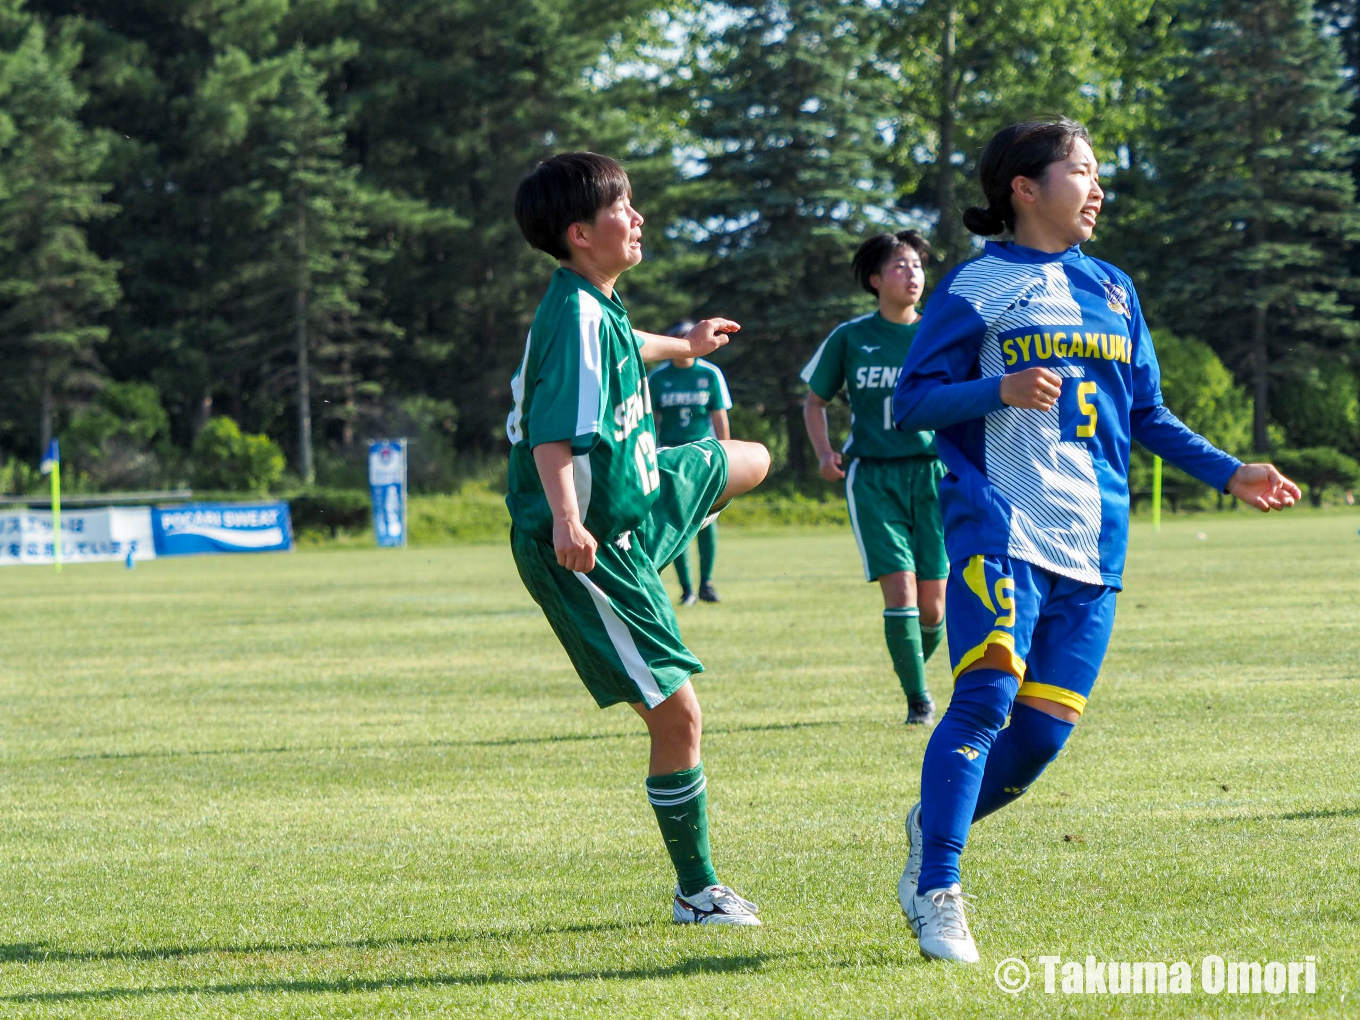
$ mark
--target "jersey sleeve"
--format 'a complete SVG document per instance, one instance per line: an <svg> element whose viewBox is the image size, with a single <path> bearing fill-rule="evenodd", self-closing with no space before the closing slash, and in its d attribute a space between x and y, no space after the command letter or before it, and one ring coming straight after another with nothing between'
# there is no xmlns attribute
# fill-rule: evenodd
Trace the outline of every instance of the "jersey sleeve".
<svg viewBox="0 0 1360 1020"><path fill-rule="evenodd" d="M1218 491L1225 491L1229 480L1242 464L1240 460L1217 448L1183 423L1165 406L1159 403L1155 406L1135 407L1130 416L1131 436L1151 452Z"/></svg>
<svg viewBox="0 0 1360 1020"><path fill-rule="evenodd" d="M714 400L709 407L709 411L729 410L733 405L729 390L723 372L715 365L707 365L712 374L714 391Z"/></svg>
<svg viewBox="0 0 1360 1020"><path fill-rule="evenodd" d="M844 385L845 329L839 325L827 336L801 372L800 377L818 397L825 401L831 401Z"/></svg>
<svg viewBox="0 0 1360 1020"><path fill-rule="evenodd" d="M1001 408L1000 377L973 378L979 350L986 333L986 322L969 301L948 291L943 282L928 304L900 374L893 398L893 416L898 429L904 431L933 431L986 415Z"/></svg>
<svg viewBox="0 0 1360 1020"><path fill-rule="evenodd" d="M568 303L554 330L548 335L538 363L533 400L528 414L530 447L549 442L569 440L575 454L589 452L601 435L605 418L605 390L601 346L601 315L582 305L574 296Z"/></svg>
<svg viewBox="0 0 1360 1020"><path fill-rule="evenodd" d="M1119 274L1127 291L1130 303L1131 319L1130 325L1133 348L1131 360L1132 366L1132 409L1137 410L1160 406L1163 402L1160 386L1160 372L1151 335L1142 313L1139 301L1132 283L1127 277Z"/></svg>

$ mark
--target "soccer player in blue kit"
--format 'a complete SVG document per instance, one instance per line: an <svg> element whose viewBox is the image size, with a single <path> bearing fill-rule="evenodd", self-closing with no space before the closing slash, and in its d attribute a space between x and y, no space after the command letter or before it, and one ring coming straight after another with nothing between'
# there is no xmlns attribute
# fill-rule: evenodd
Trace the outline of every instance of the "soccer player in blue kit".
<svg viewBox="0 0 1360 1020"><path fill-rule="evenodd" d="M1190 430L1162 405L1158 364L1132 282L1123 272L1080 251L1093 232L1103 196L1089 136L1081 124L1063 118L1010 125L989 140L979 164L979 178L989 206L969 208L962 219L970 231L986 236L1011 232L1012 241L987 243L983 255L956 268L936 287L893 394L893 418L903 431L933 430L948 473L938 486L949 562L945 618L956 689L928 744L922 765L921 799L907 815L909 855L897 892L924 956L963 963L979 960L963 909L958 862L972 822L1016 800L1057 756L1083 711L1108 644L1127 546L1129 456L1132 439L1212 487L1265 511L1291 506L1300 489L1269 464L1244 464Z"/></svg>

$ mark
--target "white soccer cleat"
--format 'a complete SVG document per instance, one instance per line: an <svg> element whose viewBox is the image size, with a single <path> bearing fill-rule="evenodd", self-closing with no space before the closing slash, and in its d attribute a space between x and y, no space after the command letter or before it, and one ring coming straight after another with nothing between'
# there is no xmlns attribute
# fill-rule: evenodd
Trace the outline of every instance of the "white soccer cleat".
<svg viewBox="0 0 1360 1020"><path fill-rule="evenodd" d="M762 923L756 916L758 909L755 904L743 898L724 885L712 885L695 894L683 895L677 887L673 903L673 919L676 924L695 924L757 926Z"/></svg>
<svg viewBox="0 0 1360 1020"><path fill-rule="evenodd" d="M960 963L976 963L979 959L977 948L967 925L960 885L956 883L948 887L937 889L912 897L912 910L907 914L918 934L920 953L927 958Z"/></svg>
<svg viewBox="0 0 1360 1020"><path fill-rule="evenodd" d="M920 822L921 804L919 800L910 810L907 816L905 825L909 846L907 862L898 883L897 892L899 904L903 912L907 917L914 936L919 935L917 922L912 915L911 904L917 890L917 883L922 865L922 856L923 836Z"/></svg>

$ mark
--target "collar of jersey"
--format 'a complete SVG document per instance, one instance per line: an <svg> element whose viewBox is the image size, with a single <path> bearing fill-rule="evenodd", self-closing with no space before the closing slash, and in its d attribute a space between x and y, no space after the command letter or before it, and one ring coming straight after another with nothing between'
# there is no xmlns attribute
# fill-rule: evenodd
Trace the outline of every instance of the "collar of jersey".
<svg viewBox="0 0 1360 1020"><path fill-rule="evenodd" d="M618 295L618 289L616 285L613 298L607 296L582 275L563 266L559 266L555 271L555 275L564 273L564 278L574 286L589 292L603 302L614 305L622 311L625 307Z"/></svg>
<svg viewBox="0 0 1360 1020"><path fill-rule="evenodd" d="M881 311L875 310L872 314L872 320L874 324L882 328L907 331L912 330L920 324L921 320L918 307L918 316L915 322L909 323L898 323L888 320L882 315Z"/></svg>
<svg viewBox="0 0 1360 1020"><path fill-rule="evenodd" d="M1079 245L1075 245L1062 252L1054 253L1045 252L1019 245L1013 242L1003 242L987 241L985 247L986 254L1014 262L1029 263L1064 262L1075 261L1085 257Z"/></svg>

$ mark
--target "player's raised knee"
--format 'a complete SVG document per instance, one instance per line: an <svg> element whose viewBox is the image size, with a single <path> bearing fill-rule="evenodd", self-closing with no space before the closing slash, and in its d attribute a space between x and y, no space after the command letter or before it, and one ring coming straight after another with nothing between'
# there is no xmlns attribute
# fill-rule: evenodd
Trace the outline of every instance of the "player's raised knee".
<svg viewBox="0 0 1360 1020"><path fill-rule="evenodd" d="M748 441L724 440L722 445L727 456L729 469L728 484L721 498L722 502L747 492L759 485L767 476L771 462L769 451L763 444Z"/></svg>

